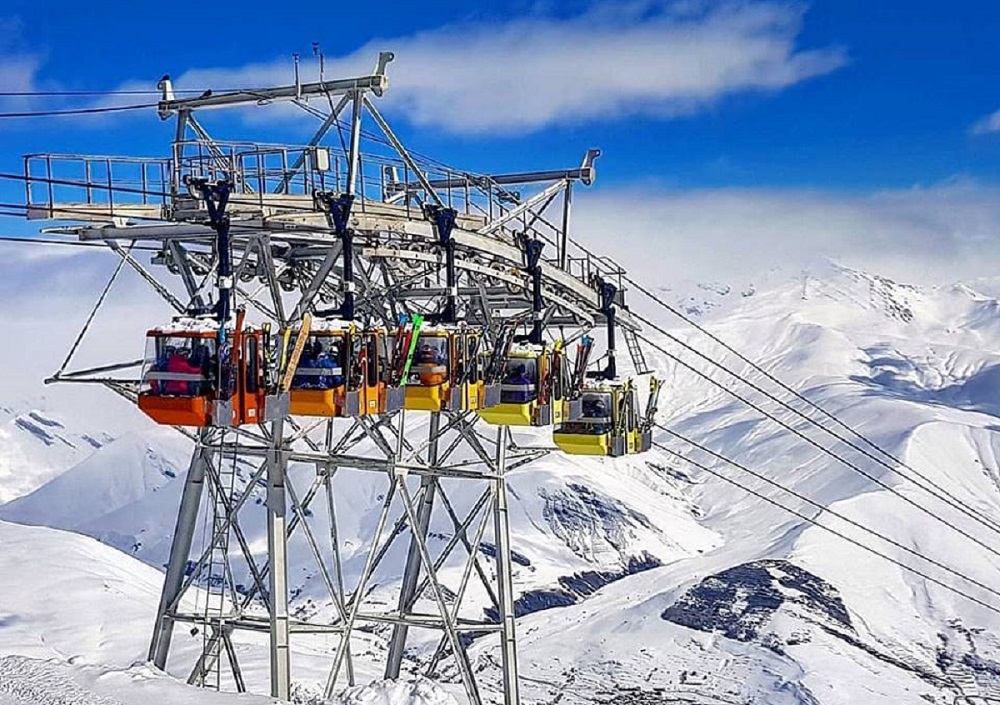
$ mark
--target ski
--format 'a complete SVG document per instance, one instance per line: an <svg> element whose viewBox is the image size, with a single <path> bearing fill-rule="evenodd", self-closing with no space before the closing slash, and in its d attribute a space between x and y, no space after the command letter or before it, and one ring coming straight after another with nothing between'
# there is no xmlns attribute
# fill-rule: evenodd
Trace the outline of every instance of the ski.
<svg viewBox="0 0 1000 705"><path fill-rule="evenodd" d="M577 354L572 376L573 387L575 391L582 391L585 386L586 380L586 372L593 345L593 339L589 336L584 336L581 341L577 346Z"/></svg>
<svg viewBox="0 0 1000 705"><path fill-rule="evenodd" d="M291 328L286 328L283 333L279 361L279 379L281 373L286 369L291 333Z"/></svg>
<svg viewBox="0 0 1000 705"><path fill-rule="evenodd" d="M262 340L262 347L264 359L264 385L267 390L272 391L275 389L276 383L275 351L273 347L272 334L272 328L270 322L266 322L261 326Z"/></svg>
<svg viewBox="0 0 1000 705"><path fill-rule="evenodd" d="M515 338L516 326L506 322L499 332L493 346L492 354L484 376L486 384L497 384L501 381L505 371L507 359Z"/></svg>
<svg viewBox="0 0 1000 705"><path fill-rule="evenodd" d="M399 379L395 380L397 385L405 384L416 348L418 337L424 321L424 317L418 314L412 316L409 321L401 325L400 332L397 337L398 341L396 351L403 351L404 357L398 361Z"/></svg>
<svg viewBox="0 0 1000 705"><path fill-rule="evenodd" d="M643 430L650 430L655 424L655 417L658 410L658 400L662 386L661 382L655 375L650 377L650 386L649 395L645 412Z"/></svg>
<svg viewBox="0 0 1000 705"><path fill-rule="evenodd" d="M283 393L289 390L300 359L305 347L311 327L312 317L311 313L306 313L303 317L302 323L293 349L287 360L287 365L284 370L284 375L281 381L280 389Z"/></svg>

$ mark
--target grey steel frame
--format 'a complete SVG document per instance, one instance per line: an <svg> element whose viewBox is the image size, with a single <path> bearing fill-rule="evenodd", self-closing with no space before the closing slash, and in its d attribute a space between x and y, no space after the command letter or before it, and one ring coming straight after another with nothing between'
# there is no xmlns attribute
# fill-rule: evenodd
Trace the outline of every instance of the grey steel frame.
<svg viewBox="0 0 1000 705"><path fill-rule="evenodd" d="M503 320L525 320L531 307L517 237L544 237L556 251L542 266L547 320L571 340L602 320L592 277L619 278L623 272L609 260L570 255L569 225L573 181L593 182L596 150L589 151L580 168L489 177L443 169L408 152L368 97L385 92L390 54L383 53L372 76L184 99L174 99L169 80L164 80L160 116L178 118L171 160L142 162L142 191L114 183L112 167L142 161L128 158L29 155L25 160L29 216L79 222L57 230L103 242L178 312L203 301L216 264L203 207L184 191L185 173L224 174L237 186L231 203L238 300L284 327L294 324L322 298L336 300L341 294L340 244L307 187L326 184L357 196L358 206L350 223L361 246L358 308L367 320L391 325L400 313L433 312L443 300L439 258L430 252L435 234L420 205L427 202L463 207L454 236L459 247L459 290L466 320L494 329ZM167 667L174 625L188 622L205 631L205 646L188 679L200 685L225 656L238 691L246 688L232 636L239 629L269 633L271 695L287 700L291 689L290 646L292 634L339 635L324 693L331 695L343 677L351 685L356 678L350 637L362 625L391 625L385 676L393 679L402 674L410 628L440 630L441 641L424 669L430 675L449 657L470 703L483 703L481 685L467 655L464 635L499 633L501 648L501 688L505 705L519 705L515 609L506 481L507 472L543 456L549 449L518 448L508 428L500 426L491 440L478 430L474 413L432 413L427 440L414 443L406 436L405 412L356 420L338 434L332 420L303 427L291 417L235 432L235 443L217 429L179 430L196 443L183 491L148 657L159 669ZM196 110L260 103L290 99L323 119L307 146L293 150L216 142L195 118ZM389 485L358 583L352 593L345 586L334 499L336 474L345 468L383 473ZM337 616L330 623L289 615L288 540L297 530L305 536ZM181 601L232 537L253 584L239 596L231 584L220 590L218 614L185 612ZM395 611L377 613L363 609L369 580L407 526L412 528ZM70 371L65 370L107 293L106 289L53 382L98 383L133 401L139 393L138 378L117 376L139 365L138 361ZM267 562L260 566L248 543L239 518L259 481L266 484ZM349 138L331 171L316 168L331 157L316 150L350 104ZM475 576L500 618L497 623L462 617L459 612ZM484 488L465 517L457 514L441 481L481 482ZM88 176L97 162L106 163L107 182L60 179L54 169L65 159L83 161ZM433 512L444 508L455 533L436 557L426 539ZM448 595L437 574L460 545L467 553L458 590ZM228 491L223 480L224 464L260 462L242 491ZM153 265L166 269L162 277L135 259L118 241L160 243ZM301 496L286 478L290 461L315 465L315 480ZM192 564L191 553L203 503L211 514L212 540ZM323 497L330 518L327 555L310 518L310 505ZM495 537L495 582L482 564L480 546L490 524ZM524 200L507 187L545 184L541 192ZM423 594L430 594L438 614L416 611ZM562 193L562 209L554 225L545 212ZM329 114L305 104L310 96L328 99ZM234 581L230 551L225 550L223 580ZM85 193L85 200L56 198L63 188ZM364 141L382 149L383 156L367 157L361 150ZM379 184L363 173L366 162L378 164ZM180 277L186 303L168 285L173 275ZM378 129L375 139L362 128L367 115ZM162 174L158 190L145 179L147 172ZM282 160L279 172L264 163L276 154ZM415 493L406 485L409 474L421 478ZM393 520L391 509L398 498L404 512ZM624 310L621 325L635 327Z"/></svg>

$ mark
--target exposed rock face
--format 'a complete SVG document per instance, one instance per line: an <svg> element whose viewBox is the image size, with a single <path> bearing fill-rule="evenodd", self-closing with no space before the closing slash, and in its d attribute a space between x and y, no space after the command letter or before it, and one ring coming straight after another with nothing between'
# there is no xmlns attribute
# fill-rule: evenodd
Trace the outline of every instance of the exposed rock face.
<svg viewBox="0 0 1000 705"><path fill-rule="evenodd" d="M628 576L658 567L663 564L655 557L645 553L639 556L630 557L620 571L588 571L567 576L563 576L558 579L559 587L526 591L514 601L514 614L518 617L556 607L562 607L574 604L594 594L601 588ZM490 621L497 622L500 616L495 608L490 607L483 610Z"/></svg>
<svg viewBox="0 0 1000 705"><path fill-rule="evenodd" d="M662 613L662 619L684 626L702 631L720 633L727 637L745 642L758 641L778 609L790 609L806 620L853 632L850 617L836 589L822 579L787 561L781 560L762 560L733 567L702 580Z"/></svg>
<svg viewBox="0 0 1000 705"><path fill-rule="evenodd" d="M553 491L542 488L538 491L545 501L543 516L556 536L580 557L590 560L597 554L603 552L617 552L624 564L631 559L631 546L638 532L642 531L655 532L655 528L649 518L630 508L622 502L578 483L568 483L565 489Z"/></svg>

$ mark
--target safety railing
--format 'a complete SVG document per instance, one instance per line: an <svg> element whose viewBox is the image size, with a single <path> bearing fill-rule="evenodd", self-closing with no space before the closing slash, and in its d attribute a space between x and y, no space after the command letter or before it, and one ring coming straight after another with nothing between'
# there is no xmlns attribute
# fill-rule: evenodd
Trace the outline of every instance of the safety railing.
<svg viewBox="0 0 1000 705"><path fill-rule="evenodd" d="M165 214L177 196L187 196L186 176L231 181L243 207L256 202L260 208L311 207L311 196L317 191L346 192L351 171L346 151L329 147L274 145L249 142L222 142L194 139L174 143L171 158L141 158L60 154L31 154L24 158L26 204L36 217L71 219L91 207L95 213L133 215L139 212L125 206L147 206ZM397 155L361 152L354 171L355 212L364 213L376 204L392 204L408 219L423 219L423 205L429 201L425 188L428 182L444 205L486 224L507 214L521 203L522 194L482 176L422 162L419 174ZM567 272L583 281L592 282L598 275L622 288L622 270L613 261L586 253L564 239L562 215L542 214L540 207L526 210L492 232L494 236L512 243L516 234L540 238L548 244L544 259L552 266L565 260ZM281 196L300 197L296 205ZM570 251L560 256L565 242Z"/></svg>
<svg viewBox="0 0 1000 705"><path fill-rule="evenodd" d="M275 202L275 196L310 196L317 191L346 192L351 173L350 161L346 150L314 145L298 146L195 140L187 140L173 144L173 182L178 192L183 192L183 178L188 175L215 180L225 178L233 182L236 192L246 195L254 194L260 206ZM420 176L399 157L375 152L363 152L358 155L353 190L357 198L355 209L365 213L368 203L386 203L400 205L412 218L422 217L420 203L428 201L421 178L429 181L443 204L465 215L489 219L503 211L498 202L499 192L477 186L483 178L445 168L422 167ZM254 198L244 198L242 202L253 202Z"/></svg>
<svg viewBox="0 0 1000 705"><path fill-rule="evenodd" d="M140 158L62 154L32 154L24 157L24 177L26 205L35 212L49 212L49 217L57 218L70 215L57 212L62 205L101 207L112 213L117 206L162 206L167 203L171 186L171 167L168 159Z"/></svg>

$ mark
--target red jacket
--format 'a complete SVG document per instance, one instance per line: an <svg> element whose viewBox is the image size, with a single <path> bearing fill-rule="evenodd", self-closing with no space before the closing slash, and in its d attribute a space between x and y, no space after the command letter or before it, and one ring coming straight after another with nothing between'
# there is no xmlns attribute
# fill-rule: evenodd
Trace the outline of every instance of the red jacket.
<svg viewBox="0 0 1000 705"><path fill-rule="evenodd" d="M174 353L167 361L165 367L165 372L174 373L191 374L201 376L201 369L194 365L184 356L178 353ZM168 395L190 395L192 389L196 388L197 383L193 383L185 380L166 380L162 387L162 393Z"/></svg>

